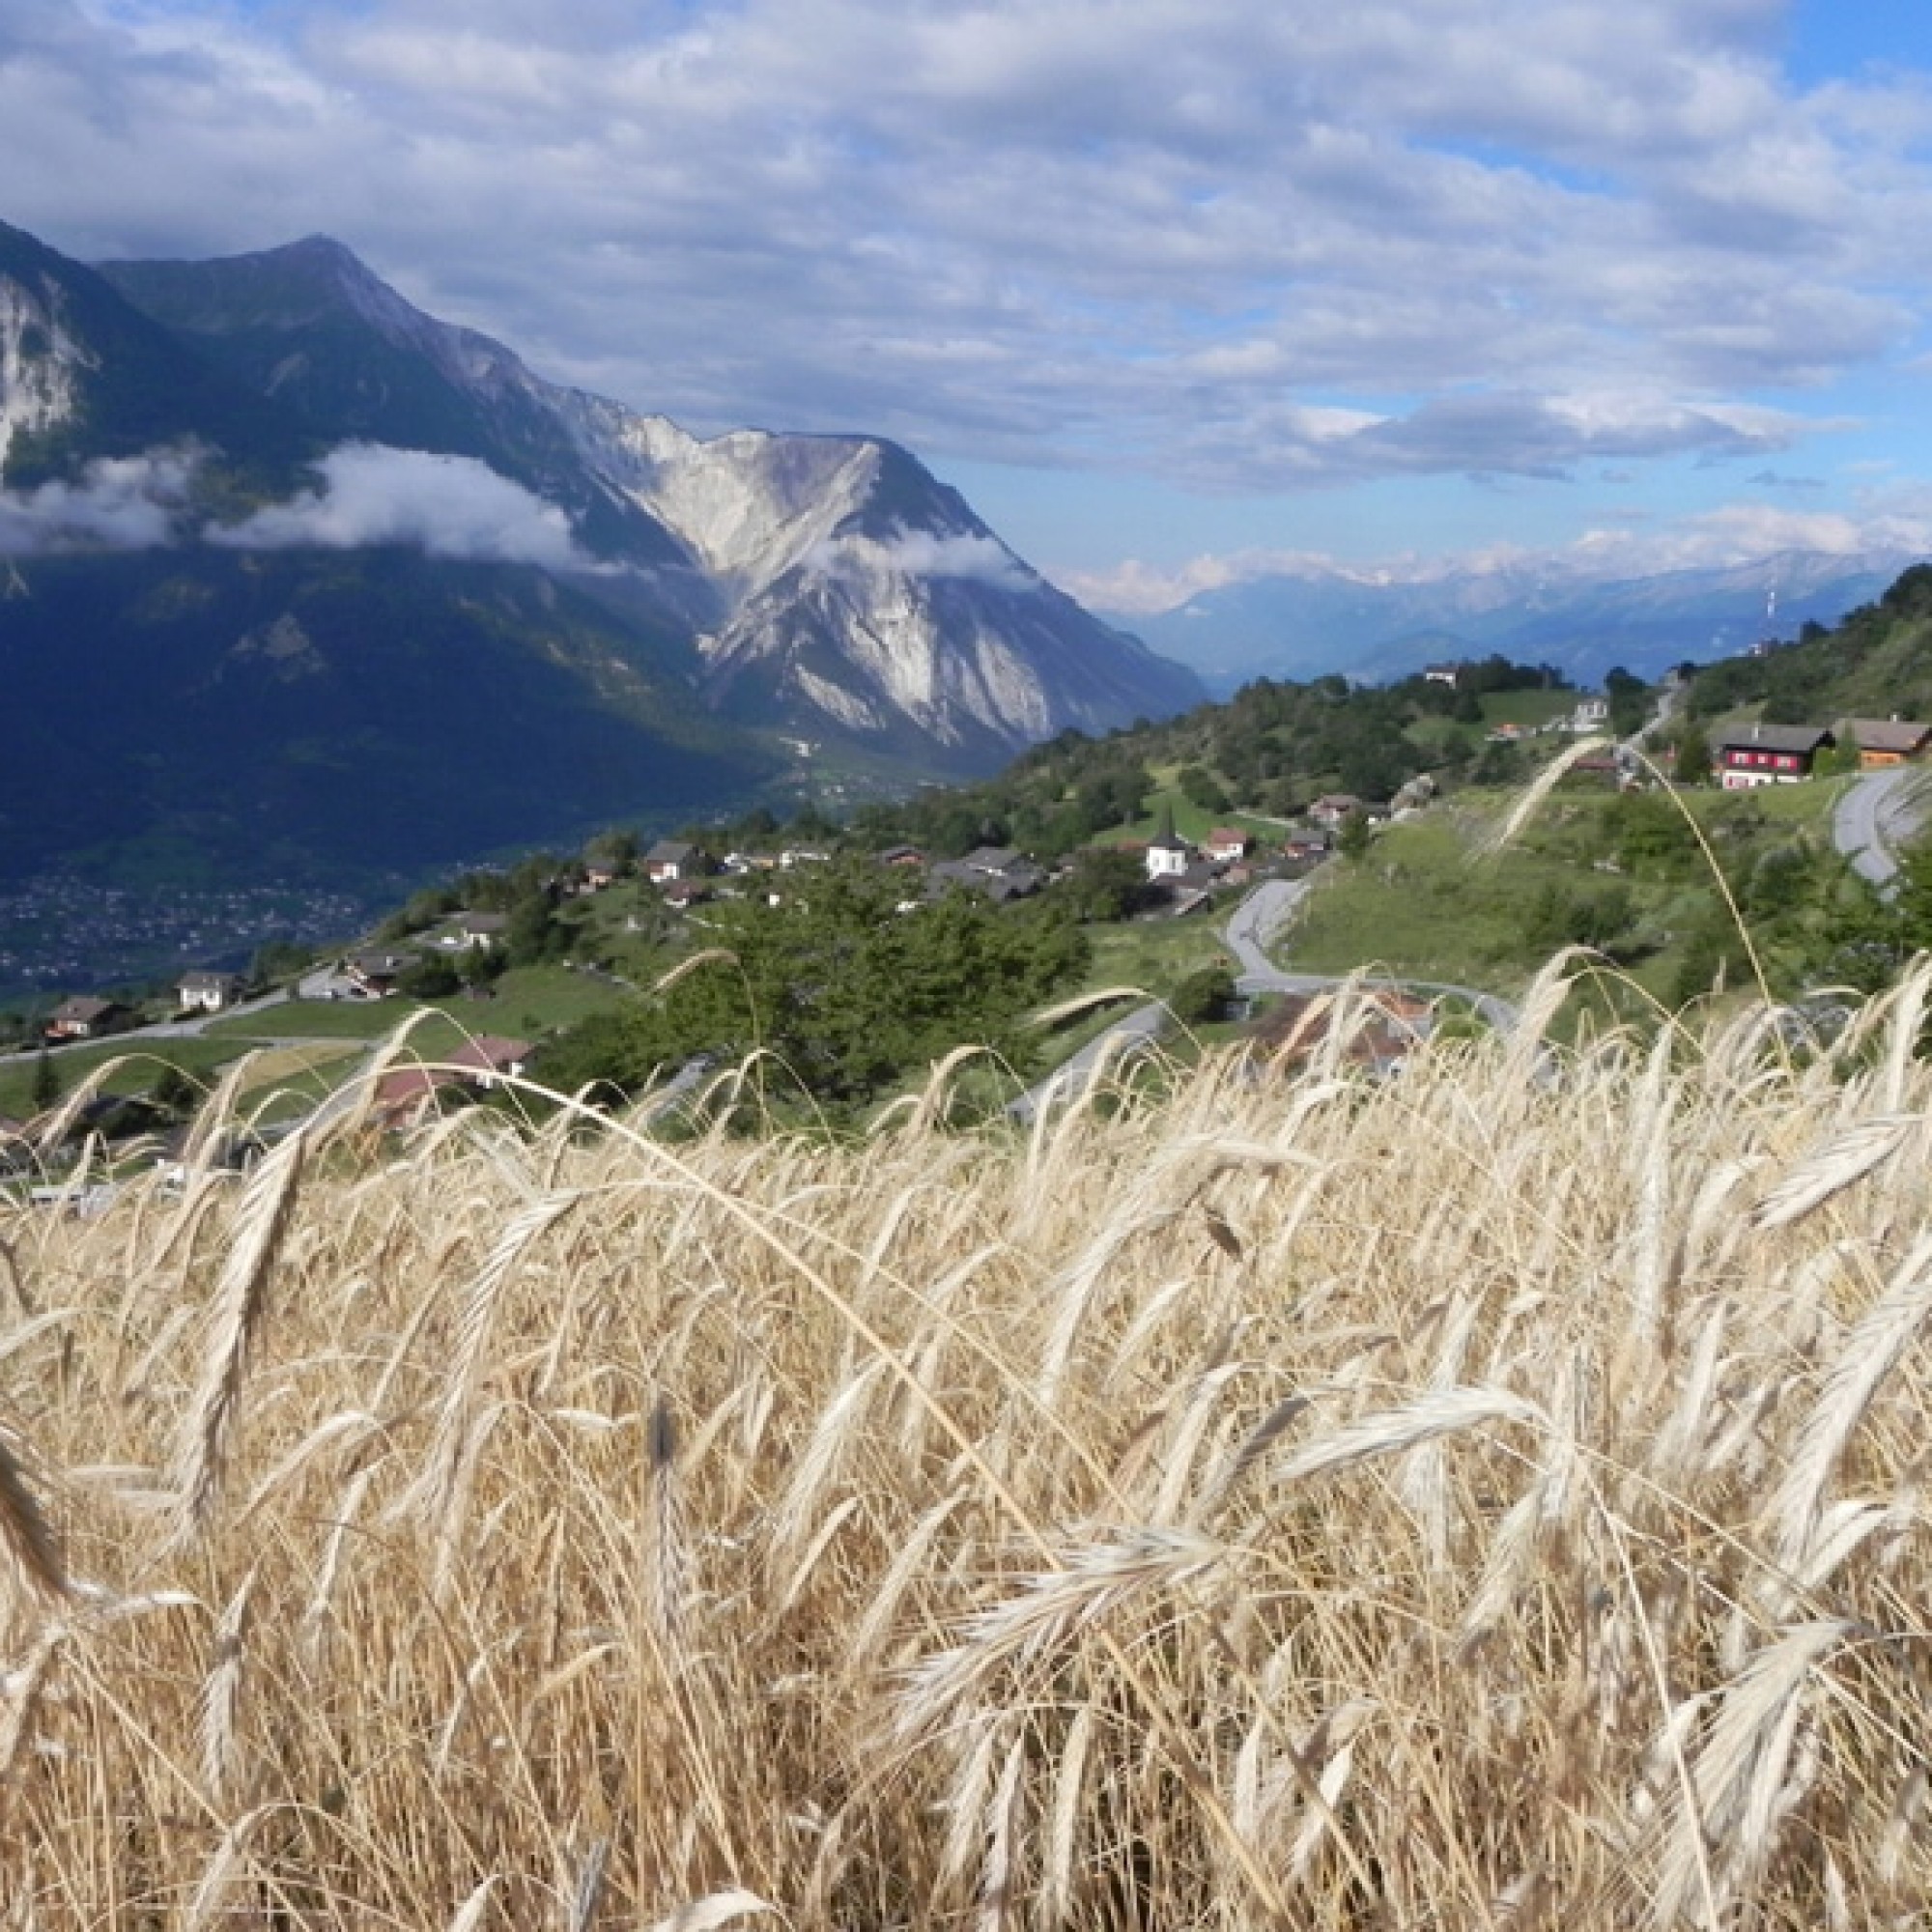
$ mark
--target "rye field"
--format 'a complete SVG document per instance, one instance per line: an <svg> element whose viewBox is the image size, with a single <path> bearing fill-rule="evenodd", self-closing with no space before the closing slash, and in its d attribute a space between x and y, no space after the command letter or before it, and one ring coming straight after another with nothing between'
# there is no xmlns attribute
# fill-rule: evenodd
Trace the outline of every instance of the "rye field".
<svg viewBox="0 0 1932 1932"><path fill-rule="evenodd" d="M236 1179L191 1154L185 1184L136 1183L96 1220L0 1203L0 1925L22 1928L1899 1928L1932 1913L1932 1546L1924 1490L1932 1449L1932 1074L1920 1060L1932 967L1816 1046L1762 1009L1659 1034L1544 1045L1565 992L1559 965L1534 986L1515 1035L1422 1046L1392 1080L1351 1066L1352 998L1293 1068L1221 1054L1143 1093L1105 1091L1024 1132L946 1124L948 1069L859 1141L707 1130L673 1143L559 1114L537 1131L473 1109L396 1143L343 1110Z"/></svg>

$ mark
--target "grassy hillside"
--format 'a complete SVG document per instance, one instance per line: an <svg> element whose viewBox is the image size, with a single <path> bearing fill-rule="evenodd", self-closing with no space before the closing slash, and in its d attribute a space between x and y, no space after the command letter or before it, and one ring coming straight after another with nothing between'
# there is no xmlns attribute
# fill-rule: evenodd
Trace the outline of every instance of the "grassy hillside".
<svg viewBox="0 0 1932 1932"><path fill-rule="evenodd" d="M1512 994L1564 944L1590 945L1621 967L1620 996L1675 1005L1709 990L1720 966L1730 987L1750 983L1750 968L1735 921L1679 804L1707 838L1776 992L1789 994L1830 971L1839 930L1876 901L1831 846L1829 814L1842 784L1821 781L1741 794L1713 791L1622 797L1600 791L1558 791L1502 851L1492 849L1514 797L1471 791L1419 820L1387 827L1362 857L1327 867L1284 944L1287 958L1300 971L1346 973L1371 961L1406 973Z"/></svg>
<svg viewBox="0 0 1932 1932"><path fill-rule="evenodd" d="M1859 608L1832 632L1809 624L1799 641L1771 650L1766 656L1732 659L1698 672L1690 695L1692 715L1710 717L1747 705L1761 708L1766 721L1788 723L1830 723L1846 717L1932 717L1932 565L1907 570L1878 601Z"/></svg>
<svg viewBox="0 0 1932 1932"><path fill-rule="evenodd" d="M1914 1060L1924 983L1798 1068L1748 1025L1664 1057L1613 1040L1581 1057L1484 1040L1418 1052L1397 1083L1202 1069L1162 1103L1083 1111L1023 1138L946 1136L905 1111L870 1141L542 1135L481 1113L374 1161L344 1121L327 1148L291 1143L240 1188L210 1177L83 1222L0 1204L0 1413L6 1420L2 1896L39 1924L698 1925L1047 1927L1907 1925L1932 1907L1932 1842L1920 1829L1928 1560L1918 1483L1932 1403L1924 1348L1932 1074Z"/></svg>

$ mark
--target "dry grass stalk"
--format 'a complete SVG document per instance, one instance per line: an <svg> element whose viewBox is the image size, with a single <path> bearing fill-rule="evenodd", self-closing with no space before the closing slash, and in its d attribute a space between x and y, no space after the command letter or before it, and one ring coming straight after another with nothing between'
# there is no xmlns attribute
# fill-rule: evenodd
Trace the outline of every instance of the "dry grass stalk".
<svg viewBox="0 0 1932 1932"><path fill-rule="evenodd" d="M33 1491L9 1431L0 1425L0 1551L5 1551L15 1585L27 1595L46 1601L58 1600L67 1594L68 1582L60 1542Z"/></svg>
<svg viewBox="0 0 1932 1932"><path fill-rule="evenodd" d="M1877 1170L1902 1148L1919 1121L1912 1116L1883 1116L1859 1122L1833 1136L1824 1146L1812 1152L1759 1200L1751 1220L1761 1232L1779 1228L1813 1212L1834 1196Z"/></svg>
<svg viewBox="0 0 1932 1932"><path fill-rule="evenodd" d="M1653 1922L1662 1932L1675 1925L1700 1885L1700 1871L1713 1870L1718 1896L1704 1903L1720 1911L1765 1868L1774 1848L1776 1821L1775 1803L1785 1778L1802 1712L1801 1693L1818 1662L1851 1634L1843 1621L1828 1620L1796 1627L1764 1650L1728 1690L1693 1771L1694 1806L1682 1803L1661 1852L1652 1908ZM1706 1865L1705 1852L1717 1852Z"/></svg>
<svg viewBox="0 0 1932 1932"><path fill-rule="evenodd" d="M722 1928L747 1918L771 1914L775 1908L763 1899L743 1889L729 1889L682 1906L670 1915L655 1923L651 1932L722 1932Z"/></svg>
<svg viewBox="0 0 1932 1932"><path fill-rule="evenodd" d="M202 1775L211 1800L217 1811L233 1797L238 1761L237 1712L245 1661L249 1606L260 1570L251 1570L226 1606L214 1633L212 1663L203 1685L198 1729Z"/></svg>
<svg viewBox="0 0 1932 1932"><path fill-rule="evenodd" d="M292 1220L306 1153L305 1138L298 1132L258 1164L242 1198L231 1248L213 1300L202 1373L176 1446L175 1474L181 1530L185 1535L204 1526L215 1503L237 1422L249 1348L265 1310L268 1282Z"/></svg>
<svg viewBox="0 0 1932 1932"><path fill-rule="evenodd" d="M1533 995L1529 1037L1420 1045L1398 1081L1179 1068L1027 1130L949 1131L940 1085L867 1141L752 1135L714 1117L673 1147L629 1123L436 1132L384 1151L345 1138L306 1164L272 1262L273 1320L250 1294L245 1508L211 1510L190 1555L142 1501L169 1443L191 1437L208 1369L184 1321L256 1272L264 1181L123 1199L85 1222L0 1198L0 1235L48 1310L0 1336L0 1400L59 1494L71 1592L59 1618L0 1628L0 1900L37 1899L42 1923L283 1915L294 1924L566 1924L600 1834L611 1842L596 1923L729 1920L778 1899L798 1932L948 1916L1051 1925L1545 1924L1631 1932L1653 1917L1635 1875L1667 1849L1683 1915L1786 1925L1906 1925L1932 1896L1919 1772L1923 1444L1932 1431L1918 1236L1932 1219L1932 1070L1897 1047L1910 999L1856 1020L1849 1048L1787 1065L1768 1014L1653 1042L1607 1034L1573 1050L1543 1037L1565 990L1561 967ZM1809 1210L1756 1224L1760 1195L1886 1145L1901 1120L1906 1139ZM210 1626L245 1635L245 1669L226 1690L210 1681Z"/></svg>

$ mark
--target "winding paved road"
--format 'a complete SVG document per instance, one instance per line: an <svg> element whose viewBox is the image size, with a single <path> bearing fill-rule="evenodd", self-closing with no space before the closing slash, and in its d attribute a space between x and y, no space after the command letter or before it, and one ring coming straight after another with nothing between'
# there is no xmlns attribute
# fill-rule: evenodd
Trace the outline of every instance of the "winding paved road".
<svg viewBox="0 0 1932 1932"><path fill-rule="evenodd" d="M1272 993L1315 995L1344 984L1342 976L1291 973L1275 965L1264 949L1294 914L1315 882L1313 876L1293 880L1266 880L1256 887L1234 908L1225 930L1226 941L1239 965L1236 989L1244 994ZM1123 1058L1147 1049L1164 1034L1172 1018L1163 1003L1151 1003L1132 1009L1008 1106L1009 1116L1027 1123L1056 1100L1077 1097L1104 1055L1111 1052ZM1371 981L1427 994L1444 994L1463 999L1492 1027L1505 1032L1516 1023L1517 1008L1496 996L1459 984L1392 978Z"/></svg>
<svg viewBox="0 0 1932 1932"><path fill-rule="evenodd" d="M1892 885L1899 866L1894 848L1918 832L1932 799L1932 777L1922 767L1900 766L1861 776L1838 800L1833 811L1833 836L1837 848L1851 859L1855 870L1883 890Z"/></svg>
<svg viewBox="0 0 1932 1932"><path fill-rule="evenodd" d="M1289 922L1315 882L1313 877L1291 881L1264 881L1245 897L1232 915L1225 935L1242 969L1236 984L1242 993L1272 992L1306 995L1323 992L1344 982L1339 976L1300 974L1278 968L1267 955L1265 945ZM1491 1027L1506 1032L1517 1020L1517 1008L1498 997L1468 986L1387 975L1370 981L1418 992L1446 995L1464 1000Z"/></svg>

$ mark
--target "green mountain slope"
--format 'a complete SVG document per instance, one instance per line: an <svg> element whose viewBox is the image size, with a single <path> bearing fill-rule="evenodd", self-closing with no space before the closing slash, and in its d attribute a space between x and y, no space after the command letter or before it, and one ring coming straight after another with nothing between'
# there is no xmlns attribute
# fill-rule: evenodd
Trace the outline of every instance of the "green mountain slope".
<svg viewBox="0 0 1932 1932"><path fill-rule="evenodd" d="M1707 718L1747 705L1760 705L1768 723L1832 723L1844 718L1932 717L1932 565L1918 565L1904 572L1880 598L1854 611L1833 630L1808 624L1798 641L1772 649L1763 656L1733 659L1698 670L1689 700L1693 715Z"/></svg>
<svg viewBox="0 0 1932 1932"><path fill-rule="evenodd" d="M30 560L17 568L18 593L0 603L0 877L17 876L136 840L217 878L361 882L376 874L416 873L507 844L557 838L616 818L696 810L744 798L773 768L762 750L706 717L689 692L667 680L629 631L595 605L526 566L440 560L397 548L341 553L243 554L211 550Z"/></svg>

